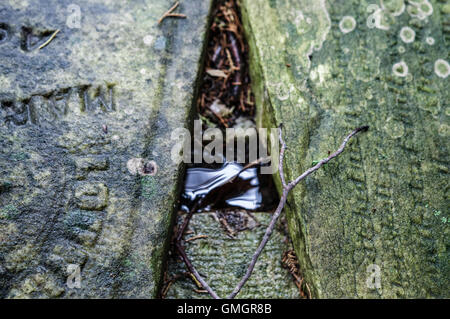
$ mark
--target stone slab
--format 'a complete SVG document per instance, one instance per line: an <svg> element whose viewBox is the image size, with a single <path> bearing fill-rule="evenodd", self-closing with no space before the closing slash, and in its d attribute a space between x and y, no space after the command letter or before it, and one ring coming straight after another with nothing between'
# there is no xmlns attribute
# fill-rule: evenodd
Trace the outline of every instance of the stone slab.
<svg viewBox="0 0 450 319"><path fill-rule="evenodd" d="M292 179L337 148L346 134L361 125L370 125L370 131L357 137L340 157L296 187L290 197L287 212L291 235L307 281L311 285L315 298L422 298L450 296L449 229L449 103L448 57L450 36L450 7L447 1L395 0L370 1L242 0L243 20L250 44L252 79L259 111L259 126L274 127L284 123L284 135L289 148L286 157L287 177Z"/></svg>
<svg viewBox="0 0 450 319"><path fill-rule="evenodd" d="M156 22L174 3L167 0L125 2L104 0L90 1L85 0L7 1L0 3L0 291L0 298L48 297L115 298L128 297L151 298L157 295L162 276L162 268L180 185L182 168L170 160L171 141L169 136L174 128L189 126L194 93L208 21L211 1L183 1L177 11L187 15L187 19L166 19L159 27ZM143 174L143 167L127 166L132 158L142 158L149 174ZM76 287L77 270L80 272L80 288Z"/></svg>

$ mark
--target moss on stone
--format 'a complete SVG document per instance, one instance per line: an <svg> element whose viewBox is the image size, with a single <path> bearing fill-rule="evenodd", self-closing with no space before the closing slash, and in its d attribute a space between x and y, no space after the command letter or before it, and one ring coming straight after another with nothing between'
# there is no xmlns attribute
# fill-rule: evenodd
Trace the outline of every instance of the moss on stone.
<svg viewBox="0 0 450 319"><path fill-rule="evenodd" d="M316 297L353 297L374 298L409 297L448 297L449 276L448 225L432 215L432 208L446 211L448 199L448 146L447 139L449 82L434 72L434 62L439 59L448 60L448 31L445 25L450 17L445 14L445 3L430 0L434 10L426 19L419 19L407 10L411 4L405 1L406 9L400 14L383 9L376 16L366 1L349 1L334 3L327 1L295 1L243 0L243 20L250 44L252 79L257 86L254 90L258 104L259 126L275 127L283 122L285 139L289 147L285 162L288 178L292 179L309 167L313 161L323 158L338 147L345 135L358 126L370 124L371 130L352 141L345 153L296 187L286 208L291 236L302 267ZM414 42L406 44L397 36L403 26L410 26L416 33ZM367 283L373 263L380 267L381 289ZM338 25L345 15L355 18L356 28L344 34ZM402 68L401 76L392 67L402 60L409 69ZM434 39L433 46L426 42L427 36ZM376 2L379 10L382 3Z"/></svg>
<svg viewBox="0 0 450 319"><path fill-rule="evenodd" d="M1 42L0 113L0 225L1 229L12 229L8 204L20 209L20 214L13 219L17 232L8 231L1 239L0 262L7 259L11 265L0 279L0 297L29 296L50 296L41 288L31 293L32 280L23 286L23 279L43 270L54 278L55 294L60 297L134 297L147 298L156 297L161 278L162 268L183 168L170 160L171 141L170 134L176 127L189 127L192 114L192 103L201 61L211 1L189 1L180 4L179 11L187 15L188 19L166 19L160 26L156 22L172 3L165 0L138 2L53 0L49 1L30 0L19 5L13 1L5 2L0 13L1 28L7 25L8 37ZM158 173L150 179L138 177L127 170L127 161L135 157L156 161ZM79 289L69 289L66 284L68 264L80 265L83 286ZM29 244L36 258L19 260L15 256ZM45 47L39 48L58 28L60 32ZM80 8L79 27L74 24L76 5Z"/></svg>
<svg viewBox="0 0 450 319"><path fill-rule="evenodd" d="M214 213L198 213L193 216L189 226L196 233L186 236L186 240L197 235L205 235L209 237L186 242L186 251L192 262L200 273L204 274L212 288L223 298L229 295L246 271L249 261L265 231L266 226L270 221L271 213L254 213L253 215L261 225L255 228L255 223L251 218L248 223L249 229L237 233L235 238L231 238L223 228L218 220L214 219ZM283 268L281 262L283 253L292 247L286 243L282 227L276 227L271 239L258 261L252 276L236 298L299 298L299 292L288 270ZM198 289L191 277L177 279L168 291L167 298L192 298L197 299L210 298L209 294L195 292L194 289ZM168 270L168 278L172 278L184 272L186 268L183 262L178 260L177 256L172 256ZM242 212L243 217L247 214Z"/></svg>

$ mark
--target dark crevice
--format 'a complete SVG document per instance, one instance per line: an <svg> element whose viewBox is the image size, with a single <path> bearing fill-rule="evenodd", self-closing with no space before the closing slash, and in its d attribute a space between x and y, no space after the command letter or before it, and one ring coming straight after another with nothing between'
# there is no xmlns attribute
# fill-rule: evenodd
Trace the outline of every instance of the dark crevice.
<svg viewBox="0 0 450 319"><path fill-rule="evenodd" d="M217 128L221 130L226 141L226 128L239 127L244 122L255 128L256 105L250 76L249 49L241 21L240 8L236 0L216 0L213 6L203 62L199 75L194 108L197 112L193 118L201 119L203 134L207 128ZM251 212L265 212L270 213L275 209L279 199L272 175L262 175L258 166L247 169L243 175L233 179L234 175L250 162L249 151L250 138L245 136L246 150L244 163L237 163L237 153L233 159L220 155L224 162L208 164L204 162L184 165L186 169L184 187L181 191L179 213L174 224L173 244L176 237L178 228L187 212L196 206L196 212L213 212L217 222L217 227L222 228L224 237L233 237L239 231L252 231L248 224L256 221L257 227L262 226ZM174 281L190 278L188 271L173 273L174 264L179 263L179 258L174 245L172 245L166 267L160 297L165 298ZM280 250L279 262L281 265L284 252ZM190 150L194 150L194 142L192 138ZM291 242L287 234L283 229L287 242ZM202 141L203 147L212 141ZM226 150L226 142L223 142L223 150ZM191 163L195 156L191 153ZM194 290L191 297L196 296ZM200 201L201 205L194 205ZM237 144L234 139L235 149Z"/></svg>

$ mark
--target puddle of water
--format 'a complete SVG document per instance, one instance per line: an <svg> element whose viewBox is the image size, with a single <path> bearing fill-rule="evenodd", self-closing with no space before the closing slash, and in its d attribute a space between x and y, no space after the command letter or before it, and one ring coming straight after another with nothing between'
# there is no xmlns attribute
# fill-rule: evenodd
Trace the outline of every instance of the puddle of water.
<svg viewBox="0 0 450 319"><path fill-rule="evenodd" d="M259 169L258 167L249 168L243 171L243 165L235 162L226 162L223 166L216 168L193 167L187 169L184 190L182 194L181 210L185 211L189 211L197 201L202 200L197 211L210 211L214 209L237 208L241 208L252 211L269 211L274 208L278 201L278 197L274 187L271 175L262 175L258 173Z"/></svg>

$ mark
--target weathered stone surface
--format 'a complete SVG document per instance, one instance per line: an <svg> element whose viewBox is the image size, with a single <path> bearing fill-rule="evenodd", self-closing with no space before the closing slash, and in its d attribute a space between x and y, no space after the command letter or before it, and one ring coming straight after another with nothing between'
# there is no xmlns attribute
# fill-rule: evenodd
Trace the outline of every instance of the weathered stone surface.
<svg viewBox="0 0 450 319"><path fill-rule="evenodd" d="M448 141L450 124L448 62L450 28L449 5L444 1L374 1L243 0L243 18L251 49L252 79L258 104L263 106L259 111L260 125L270 127L284 123L284 135L289 148L286 158L287 174L290 180L337 148L345 135L358 126L371 125L370 131L352 141L345 153L297 187L290 197L287 211L291 235L305 275L316 297L450 297L449 228ZM370 284L371 269L380 269L381 288Z"/></svg>
<svg viewBox="0 0 450 319"><path fill-rule="evenodd" d="M229 237L214 213L195 213L188 227L193 233L185 236L186 241L198 235L207 235L207 238L197 239L186 243L186 251L192 262L200 273L206 275L209 285L223 298L230 294L245 272L251 257L258 245L271 218L271 213L253 213L254 218L259 222L260 226L243 212L239 218L238 212L234 212L236 224L230 223L229 227L233 229L246 227L250 229L236 233L235 238ZM287 269L282 268L282 253L292 248L286 243L282 225L273 232L273 237L266 247L257 263L254 271L250 279L236 298L299 298L299 291ZM199 289L189 277L182 276L170 286L166 298L210 298L209 294L195 292L194 289ZM172 257L169 261L168 275L169 279L186 272L186 267L183 262Z"/></svg>
<svg viewBox="0 0 450 319"><path fill-rule="evenodd" d="M118 1L78 1L60 0L1 1L0 11L0 297L14 298L35 297L155 297L160 281L164 254L178 190L181 167L170 160L170 134L173 129L188 125L197 72L199 67L211 1L184 1L177 10L188 15L187 19L167 19L158 27L157 20L173 3L167 0L122 2ZM127 162L133 158L155 161L157 166L147 177L127 169ZM82 287L70 289L66 284L67 277L75 274L79 265ZM46 46L42 47L58 28L60 32Z"/></svg>

